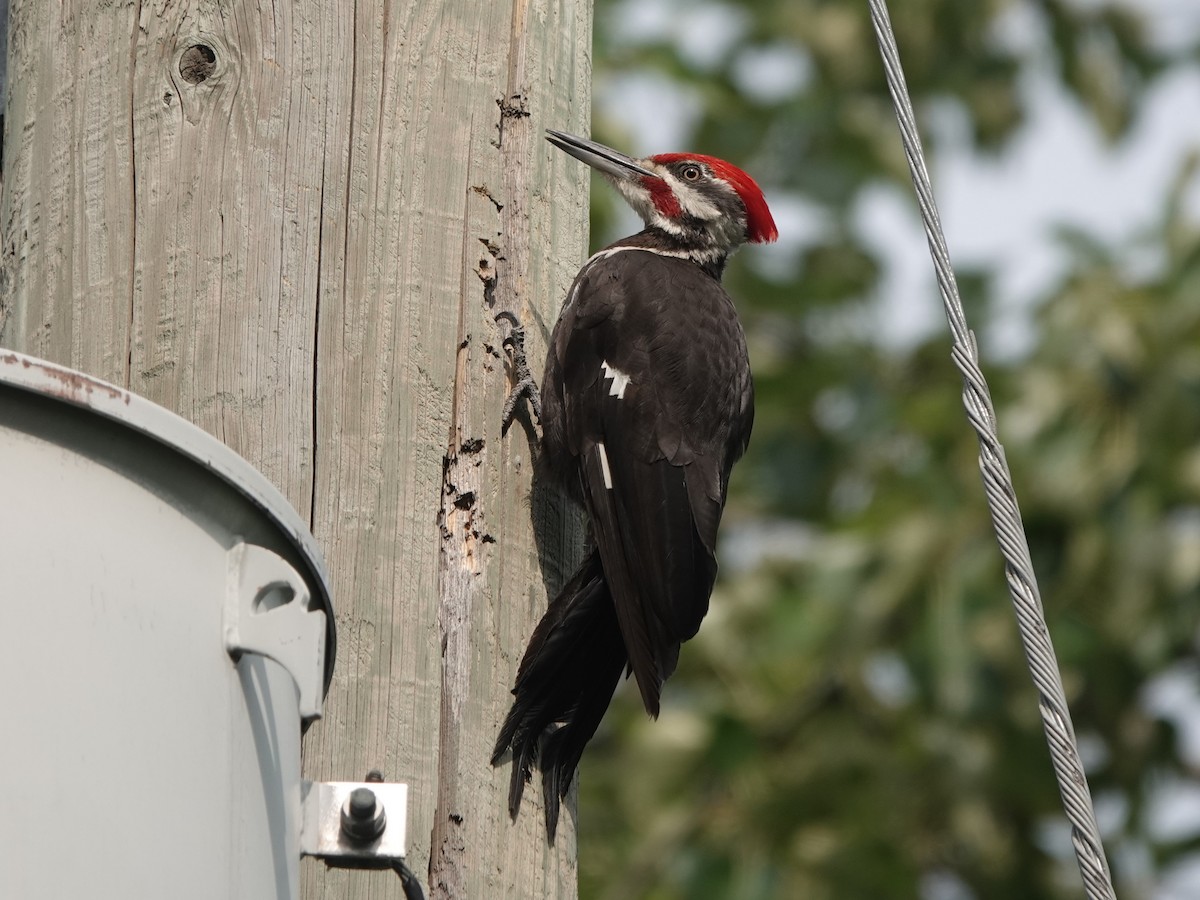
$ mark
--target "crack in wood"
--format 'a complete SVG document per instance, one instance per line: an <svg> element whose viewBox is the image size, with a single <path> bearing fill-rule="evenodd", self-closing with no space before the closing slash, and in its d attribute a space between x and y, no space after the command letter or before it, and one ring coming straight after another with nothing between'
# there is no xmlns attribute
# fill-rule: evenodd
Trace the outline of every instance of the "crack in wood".
<svg viewBox="0 0 1200 900"><path fill-rule="evenodd" d="M488 255L480 258L478 265L475 270L484 287L484 301L488 309L495 308L495 297L499 278L498 263L505 260L498 244L486 238L478 238L479 242L485 246Z"/></svg>
<svg viewBox="0 0 1200 900"><path fill-rule="evenodd" d="M493 206L496 212L499 213L504 209L504 204L500 203L491 192L486 185L474 185L471 189L474 193L478 194L486 198Z"/></svg>
<svg viewBox="0 0 1200 900"><path fill-rule="evenodd" d="M500 119L497 126L498 138L494 145L499 149L503 148L506 121L525 119L529 118L531 114L528 107L528 100L525 94L521 92L514 92L505 97L496 100L500 113Z"/></svg>
<svg viewBox="0 0 1200 900"><path fill-rule="evenodd" d="M462 765L463 719L471 687L471 615L477 603L486 602L485 546L496 542L484 527L484 515L480 504L488 454L484 437L470 434L472 405L475 396L470 336L461 338L457 350L450 443L443 460L441 507L438 516L440 542L438 622L442 652L442 676L437 815L431 837L430 888L432 897L455 898L467 896L466 836L462 808L465 801L457 773ZM463 297L464 312L471 306Z"/></svg>

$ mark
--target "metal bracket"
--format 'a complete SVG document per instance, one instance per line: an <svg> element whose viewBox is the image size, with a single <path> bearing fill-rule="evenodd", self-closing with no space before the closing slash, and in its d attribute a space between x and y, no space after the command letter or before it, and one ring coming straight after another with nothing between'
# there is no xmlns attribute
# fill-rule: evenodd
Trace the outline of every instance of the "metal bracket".
<svg viewBox="0 0 1200 900"><path fill-rule="evenodd" d="M346 868L384 868L405 857L408 785L402 783L366 782L317 782L303 781L302 789L301 853L324 859L327 865Z"/></svg>
<svg viewBox="0 0 1200 900"><path fill-rule="evenodd" d="M305 720L321 717L326 639L326 617L323 610L311 607L309 590L302 576L280 556L260 546L240 542L229 551L229 575L224 616L224 640L226 650L235 660L245 653L253 653L270 658L285 668L295 681L299 692L299 712Z"/></svg>

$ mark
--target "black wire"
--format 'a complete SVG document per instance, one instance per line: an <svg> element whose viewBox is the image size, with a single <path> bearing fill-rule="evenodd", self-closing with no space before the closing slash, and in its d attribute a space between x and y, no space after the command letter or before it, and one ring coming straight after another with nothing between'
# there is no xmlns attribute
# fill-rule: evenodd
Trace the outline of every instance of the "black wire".
<svg viewBox="0 0 1200 900"><path fill-rule="evenodd" d="M416 877L402 860L396 860L393 864L394 869L400 878L406 900L426 900L423 891Z"/></svg>

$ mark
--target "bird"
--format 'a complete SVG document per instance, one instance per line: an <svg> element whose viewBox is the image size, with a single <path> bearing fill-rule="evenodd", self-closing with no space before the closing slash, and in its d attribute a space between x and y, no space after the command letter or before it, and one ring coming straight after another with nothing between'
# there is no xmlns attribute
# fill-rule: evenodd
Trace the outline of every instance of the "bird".
<svg viewBox="0 0 1200 900"><path fill-rule="evenodd" d="M548 142L601 173L643 220L644 229L591 255L576 276L552 331L540 391L529 374L519 322L512 315L514 368L519 377L502 414L506 429L522 396L527 396L542 428L537 476L550 478L586 510L589 534L584 562L552 600L532 635L516 674L512 706L500 729L491 760L496 767L512 752L508 808L514 821L535 766L541 771L547 838L553 844L561 808L587 743L594 736L623 673L634 676L646 712L657 719L663 684L675 670L682 643L695 636L707 611L717 574L717 535L733 466L746 450L753 422L753 385L745 337L734 304L721 282L729 256L743 244L773 242L779 234L762 191L750 175L727 161L696 153L666 153L636 159L595 141L548 129Z"/></svg>

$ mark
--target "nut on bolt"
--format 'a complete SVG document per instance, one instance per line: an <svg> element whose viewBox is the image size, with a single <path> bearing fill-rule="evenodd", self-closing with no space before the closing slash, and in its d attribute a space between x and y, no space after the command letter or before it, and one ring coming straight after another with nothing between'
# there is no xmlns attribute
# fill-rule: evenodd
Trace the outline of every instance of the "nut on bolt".
<svg viewBox="0 0 1200 900"><path fill-rule="evenodd" d="M379 803L375 793L367 787L358 787L351 792L342 806L340 821L342 834L349 840L360 843L366 843L377 839L383 832L386 826L386 814L383 805Z"/></svg>

